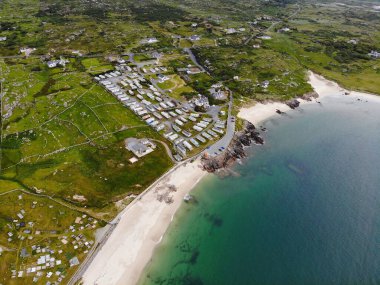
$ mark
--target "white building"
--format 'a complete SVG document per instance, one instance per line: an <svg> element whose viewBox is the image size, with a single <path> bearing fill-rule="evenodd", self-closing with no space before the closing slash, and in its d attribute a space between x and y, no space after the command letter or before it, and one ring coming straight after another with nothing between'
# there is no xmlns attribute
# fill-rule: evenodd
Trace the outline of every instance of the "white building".
<svg viewBox="0 0 380 285"><path fill-rule="evenodd" d="M127 149L135 154L139 158L144 156L152 152L153 152L156 147L156 145L147 139L146 139L127 138L125 141L126 150Z"/></svg>
<svg viewBox="0 0 380 285"><path fill-rule="evenodd" d="M375 59L380 58L380 52L372 50L368 55L371 57L375 58L377 58Z"/></svg>
<svg viewBox="0 0 380 285"><path fill-rule="evenodd" d="M198 94L193 100L193 104L194 102L195 106L203 108L207 110L210 106L209 101L207 97L200 94Z"/></svg>

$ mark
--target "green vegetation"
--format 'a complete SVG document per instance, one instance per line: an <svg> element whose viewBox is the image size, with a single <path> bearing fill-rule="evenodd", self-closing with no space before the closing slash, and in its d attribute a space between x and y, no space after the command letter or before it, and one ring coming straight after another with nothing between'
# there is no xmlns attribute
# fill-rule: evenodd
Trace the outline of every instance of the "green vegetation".
<svg viewBox="0 0 380 285"><path fill-rule="evenodd" d="M8 61L8 65L3 61L1 66L5 77L4 87L9 95L13 94L16 96L6 96L2 103L8 107L14 102L16 107L8 110L9 118L3 120L2 158L1 163L3 179L17 182L20 186L32 191L36 188L48 195L92 207L102 208L117 198L133 193L139 193L162 173L171 166L170 158L158 154L165 150L159 149L140 164L132 167L127 160L132 156L124 149L123 140L129 136L159 138L157 134L141 121L100 86L92 82L90 76L75 69L77 65L75 61L66 66L65 70L51 69L40 65L40 71L32 71L33 67L38 61L34 59ZM95 59L85 59L80 62L88 69L98 65L99 61ZM74 195L84 196L86 202L78 202L73 199ZM157 171L155 171L152 165L157 165ZM25 66L26 61L30 64Z"/></svg>
<svg viewBox="0 0 380 285"><path fill-rule="evenodd" d="M60 261L52 269L60 271L62 275L69 275L73 273L76 267L70 268L68 260L75 256L80 260L84 260L85 254L86 246L74 249L71 236L74 232L70 229L75 229L75 235L83 234L83 240L93 243L92 231L98 228L98 221L89 216L49 199L17 190L2 194L0 201L0 243L2 247L1 257L2 261L0 268L0 279L3 284L18 284L33 283L33 277L23 275L27 278L10 279L12 275L17 276L19 269L25 269L35 267L37 263L37 259L42 255L48 254ZM38 279L40 283L49 281L45 275ZM79 216L80 223L74 223ZM62 242L65 238L68 242L66 245ZM59 277L52 277L53 280Z"/></svg>
<svg viewBox="0 0 380 285"><path fill-rule="evenodd" d="M302 95L312 90L307 81L307 70L311 70L337 82L347 88L380 94L380 60L367 55L373 50L380 51L380 15L376 9L377 2L352 0L341 3L308 1L300 3L292 0L253 1L249 0L229 1L170 0L122 1L5 0L0 2L0 74L2 97L0 154L0 246L3 250L0 271L0 283L9 284L33 283L28 279L10 278L14 269L26 269L36 255L30 247L37 245L67 252L67 256L60 257L65 263L61 272L68 277L74 270L67 267L68 260L74 256L74 252L59 241L62 235L71 236L67 229L77 216L86 213L95 219L110 221L119 209L115 204L127 205L135 194L139 194L173 164L161 142L168 142L93 80L94 76L114 70L114 60L121 58L128 61L132 52L135 62L126 62L130 66L145 67L148 71L147 78L158 80L156 74L150 74L153 60L168 69L163 73L171 79L158 84L167 94L183 103L199 93L208 96L210 104L225 104L214 100L209 91L212 85L219 82L232 91L235 99L234 115L238 105L248 101L285 100ZM124 140L131 137L155 139L157 143L156 150L134 164L128 162L132 155L125 147ZM36 223L31 234L26 234L24 240L16 239L8 241L7 232L10 228L16 235L24 235L24 227L14 225L14 221L21 208L28 213L28 221ZM197 64L190 58L187 48L191 48L197 61L208 71L199 73L188 71ZM62 58L68 59L64 66L48 68L47 61ZM20 259L20 250L25 247L31 254L28 258ZM82 234L92 240L93 229L84 229ZM191 131L194 123L189 121L183 128ZM157 38L157 43L147 43L146 38ZM86 253L80 252L77 257L82 260ZM47 281L45 277L37 281L43 285Z"/></svg>
<svg viewBox="0 0 380 285"><path fill-rule="evenodd" d="M166 90L170 90L170 96L174 98L179 100L183 100L185 99L184 94L194 92L194 91L190 86L186 85L185 81L178 75L169 75L170 79L164 82L160 83L158 83L158 86L162 89Z"/></svg>
<svg viewBox="0 0 380 285"><path fill-rule="evenodd" d="M105 73L113 70L113 66L111 64L104 62L100 62L99 58L86 58L81 61L81 63L85 68L87 72L93 75L95 75Z"/></svg>

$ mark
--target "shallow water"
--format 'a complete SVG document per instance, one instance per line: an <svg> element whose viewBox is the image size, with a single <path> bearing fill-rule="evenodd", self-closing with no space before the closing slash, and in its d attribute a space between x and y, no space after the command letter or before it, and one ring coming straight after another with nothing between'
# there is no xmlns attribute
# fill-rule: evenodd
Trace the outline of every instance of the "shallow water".
<svg viewBox="0 0 380 285"><path fill-rule="evenodd" d="M183 205L179 211L141 279L141 284L292 284L380 284L380 104L378 99L372 102L356 101L356 97L335 97L323 99L323 104L304 105L300 110L290 112L282 118L276 117L264 123L268 130L265 134L266 145L251 147L249 157L234 169L239 175L221 179L211 175L204 178L191 193L197 198L197 203Z"/></svg>

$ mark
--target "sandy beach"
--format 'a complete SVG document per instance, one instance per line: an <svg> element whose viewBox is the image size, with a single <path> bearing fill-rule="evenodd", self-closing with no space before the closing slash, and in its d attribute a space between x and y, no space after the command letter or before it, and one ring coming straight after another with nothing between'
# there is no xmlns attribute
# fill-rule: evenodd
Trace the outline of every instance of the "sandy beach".
<svg viewBox="0 0 380 285"><path fill-rule="evenodd" d="M152 257L155 248L160 242L171 222L175 213L183 202L183 198L207 173L200 169L200 159L192 163L189 162L174 169L164 176L139 199L135 201L122 212L120 221L107 241L86 270L83 276L83 284L88 285L123 285L136 284L145 267ZM309 71L309 82L319 95L318 101L326 96L342 96L346 94L367 100L380 100L380 97L364 93L344 90L339 85ZM281 116L276 113L276 108L287 113L290 109L286 104L278 102L270 102L265 104L258 103L251 107L241 109L238 116L251 122L257 124L273 116ZM168 185L175 185L178 191L169 193L173 198L173 203L169 204L157 200L158 195L167 192ZM300 100L301 105L316 102L316 100L310 101Z"/></svg>
<svg viewBox="0 0 380 285"><path fill-rule="evenodd" d="M345 95L354 96L360 98L364 100L380 100L380 97L377 95L365 93L364 92L352 91L347 90L341 87L336 83L332 81L325 79L324 77L309 71L309 77L308 82L313 88L316 93L318 93L319 97L317 100L307 101L300 99L296 99L301 102L300 106L306 104L315 103L321 99L327 96L347 96ZM261 103L257 103L253 106L245 108L241 108L240 112L238 114L239 117L245 119L249 121L255 125L258 125L262 122L274 116L281 116L275 112L278 109L283 112L291 111L290 107L283 103L279 102L269 102L265 104Z"/></svg>
<svg viewBox="0 0 380 285"><path fill-rule="evenodd" d="M279 102L268 102L266 103L256 103L254 106L241 108L240 112L238 114L239 117L245 119L249 121L255 125L259 125L263 121L273 116L281 116L275 112L277 109L283 112L291 111L290 107L283 103ZM336 83L329 81L322 77L312 72L309 72L309 79L308 81L314 89L314 91L318 93L319 97L318 100L325 96L338 93L343 95L344 89L340 88ZM301 99L297 99L303 104L315 103L317 100L307 101Z"/></svg>
<svg viewBox="0 0 380 285"><path fill-rule="evenodd" d="M192 163L189 162L184 165L178 167L160 179L158 183L137 201L123 211L121 218L119 223L103 247L98 253L84 274L83 279L83 284L94 285L118 284L123 285L136 284L144 268L151 258L154 250L156 246L161 240L172 220L175 213L183 202L183 198L198 182L207 173L199 168L200 161L199 159ZM170 204L158 201L157 196L168 192L168 185L175 185L177 190L169 193L173 198L173 202Z"/></svg>

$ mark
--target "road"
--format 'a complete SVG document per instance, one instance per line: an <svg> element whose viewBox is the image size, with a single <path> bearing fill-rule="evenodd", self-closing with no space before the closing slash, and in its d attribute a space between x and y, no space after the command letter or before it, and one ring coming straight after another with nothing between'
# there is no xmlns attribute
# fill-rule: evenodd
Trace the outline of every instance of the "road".
<svg viewBox="0 0 380 285"><path fill-rule="evenodd" d="M111 227L105 231L102 235L98 236L97 240L96 240L94 245L90 251L87 255L85 259L80 265L76 272L67 283L69 285L74 285L78 283L96 256L108 239L120 221L122 217L128 210L130 208L136 203L145 195L151 190L161 181L176 170L176 169L193 160L197 158L200 155L200 153L177 164L172 168L165 173L154 182L146 189L140 194L111 221L113 222L108 223Z"/></svg>
<svg viewBox="0 0 380 285"><path fill-rule="evenodd" d="M204 72L208 74L209 74L205 68L201 65L200 65L195 56L190 48L184 48L183 50L189 54L190 58L194 64L195 65Z"/></svg>
<svg viewBox="0 0 380 285"><path fill-rule="evenodd" d="M281 20L280 21L272 22L272 24L263 32L270 32L273 28L275 26L284 21ZM296 4L298 9L287 18L290 19L295 16L300 12L301 8L298 3ZM252 40L255 35L256 34L252 34L244 43L244 45L246 45Z"/></svg>
<svg viewBox="0 0 380 285"><path fill-rule="evenodd" d="M206 153L209 155L214 156L218 154L224 150L222 149L227 149L233 138L235 133L235 120L232 115L233 100L233 96L231 91L229 89L230 95L230 100L228 104L228 113L226 131L225 135L218 141L216 142L205 150L204 153Z"/></svg>
<svg viewBox="0 0 380 285"><path fill-rule="evenodd" d="M177 163L177 161L174 157L169 146L163 141L154 139L149 139L151 140L159 143L163 145L166 150L166 151L168 155L174 163Z"/></svg>
<svg viewBox="0 0 380 285"><path fill-rule="evenodd" d="M73 285L77 283L81 278L99 251L106 242L113 231L116 227L124 213L133 205L138 201L147 193L156 186L159 182L170 174L177 169L177 168L201 155L205 152L212 154L217 153L221 147L227 148L229 145L234 135L235 131L235 122L232 118L233 97L233 93L229 90L230 96L230 100L228 104L228 113L226 130L226 134L218 141L203 152L198 154L183 161L177 164L163 175L160 177L150 186L130 203L124 210L120 212L110 224L112 226L101 236L100 236L91 250L76 272L72 277L68 283L68 285ZM201 70L205 70L197 61L190 49L187 50L194 64L198 66ZM164 145L167 150L169 154L169 148L165 143ZM130 55L131 61L134 61L133 56L134 55ZM164 142L158 141L162 144ZM172 160L174 158L171 156Z"/></svg>
<svg viewBox="0 0 380 285"><path fill-rule="evenodd" d="M227 148L232 140L235 133L235 120L232 116L233 99L233 95L232 91L228 89L228 90L230 94L230 99L228 105L228 112L227 121L226 132L224 136L218 141L206 149L203 153L206 153L212 156L219 154L221 151L218 149L227 149ZM184 48L184 52L185 50L189 55L193 63L203 71L207 73L208 73L205 68L201 65L200 65L192 51L188 48Z"/></svg>
<svg viewBox="0 0 380 285"><path fill-rule="evenodd" d="M118 222L119 222L120 218L118 218L118 219L115 223L111 223L110 226L99 240L94 242L96 243L94 245L91 249L82 263L79 268L67 283L69 285L73 285L77 283L82 277L85 272L88 268L91 263L108 239L113 231L116 227Z"/></svg>

